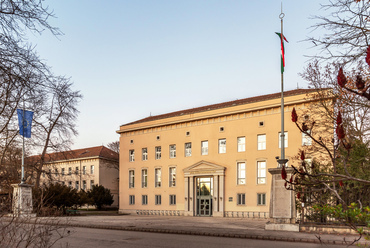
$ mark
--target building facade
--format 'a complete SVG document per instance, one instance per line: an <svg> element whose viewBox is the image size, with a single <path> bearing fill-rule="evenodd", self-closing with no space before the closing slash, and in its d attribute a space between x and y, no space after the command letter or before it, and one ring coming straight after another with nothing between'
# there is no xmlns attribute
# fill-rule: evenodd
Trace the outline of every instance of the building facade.
<svg viewBox="0 0 370 248"><path fill-rule="evenodd" d="M97 146L99 147L94 147L55 153L46 154L45 159L45 164L41 178L41 183L59 183L80 190L87 190L91 189L93 185L101 185L109 189L113 196L114 201L111 207L118 207L118 180L119 174L118 170L119 166L119 154L103 146ZM32 161L32 156L27 160ZM35 159L38 156L34 156Z"/></svg>
<svg viewBox="0 0 370 248"><path fill-rule="evenodd" d="M275 157L280 155L281 104L280 93L276 93L191 109L150 117L120 126L118 132L120 136L120 192L119 213L126 213L197 216L239 216L268 217L271 182L271 176L267 169L279 167ZM293 107L298 110L306 108L310 103L305 96L314 91L307 89L298 89L285 92L285 152L289 164L302 146L311 145L311 140L300 132L290 120Z"/></svg>

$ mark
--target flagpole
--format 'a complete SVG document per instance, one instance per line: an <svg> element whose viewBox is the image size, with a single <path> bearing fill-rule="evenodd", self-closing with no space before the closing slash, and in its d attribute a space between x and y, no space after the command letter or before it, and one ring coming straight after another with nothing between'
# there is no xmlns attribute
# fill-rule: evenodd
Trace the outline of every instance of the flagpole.
<svg viewBox="0 0 370 248"><path fill-rule="evenodd" d="M22 146L22 159L21 176L21 184L24 184L25 183L24 172L24 161L25 145L24 138L25 138L24 136L25 128L24 124L25 120L25 104L23 100L23 109L22 124L23 128L22 143L23 143Z"/></svg>

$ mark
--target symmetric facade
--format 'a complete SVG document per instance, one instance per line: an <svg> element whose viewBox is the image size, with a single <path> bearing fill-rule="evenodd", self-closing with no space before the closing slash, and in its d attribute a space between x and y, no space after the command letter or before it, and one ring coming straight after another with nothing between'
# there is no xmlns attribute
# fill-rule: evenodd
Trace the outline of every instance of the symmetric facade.
<svg viewBox="0 0 370 248"><path fill-rule="evenodd" d="M250 215L262 217L268 217L271 181L268 169L278 167L276 157L280 155L280 125L281 121L280 93L249 98L149 117L121 126L117 132L120 136L120 193L119 212L124 213L135 213L198 216L243 216ZM302 134L290 120L292 108L305 109L309 103L305 96L313 91L308 89L298 89L285 92L285 137L286 157L291 160L302 146L311 145L311 140Z"/></svg>

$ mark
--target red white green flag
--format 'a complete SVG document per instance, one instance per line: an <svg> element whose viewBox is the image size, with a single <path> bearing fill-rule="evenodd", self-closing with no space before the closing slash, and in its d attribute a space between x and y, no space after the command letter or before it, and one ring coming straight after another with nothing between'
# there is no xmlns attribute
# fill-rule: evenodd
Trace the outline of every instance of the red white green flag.
<svg viewBox="0 0 370 248"><path fill-rule="evenodd" d="M280 37L281 45L281 73L285 72L284 71L285 63L285 54L284 43L284 39L287 43L288 42L284 35L280 33L276 32L276 34Z"/></svg>

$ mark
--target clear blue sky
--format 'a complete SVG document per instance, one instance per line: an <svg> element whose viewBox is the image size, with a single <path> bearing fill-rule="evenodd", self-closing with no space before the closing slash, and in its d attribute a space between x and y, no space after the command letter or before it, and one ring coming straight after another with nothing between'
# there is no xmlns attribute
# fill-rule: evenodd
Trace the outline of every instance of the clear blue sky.
<svg viewBox="0 0 370 248"><path fill-rule="evenodd" d="M32 35L30 39L41 57L50 65L56 74L70 76L74 84L74 89L81 91L84 97L79 106L78 132L73 149L102 145L116 140L120 137L114 132L123 124L152 115L156 115L184 109L265 94L280 92L280 46L279 39L275 33L280 31L280 21L281 1L273 0L226 0L222 1L214 0L110 0L100 1L96 0L62 1L45 1L58 17L51 20L52 24L59 27L65 35L57 38L46 32L40 36ZM306 64L307 59L304 55L313 54L312 44L303 41L310 33L308 27L314 23L309 17L318 13L322 1L314 0L306 1L284 0L284 33L289 42L286 46L285 90L308 86L298 75Z"/></svg>

